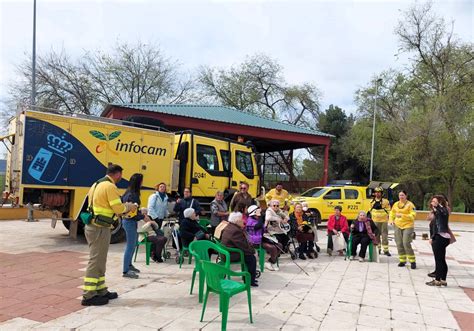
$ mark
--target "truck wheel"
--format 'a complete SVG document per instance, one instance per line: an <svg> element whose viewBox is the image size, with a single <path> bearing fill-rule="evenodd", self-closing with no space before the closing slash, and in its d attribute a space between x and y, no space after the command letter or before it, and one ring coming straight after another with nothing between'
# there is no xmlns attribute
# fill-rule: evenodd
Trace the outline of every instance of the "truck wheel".
<svg viewBox="0 0 474 331"><path fill-rule="evenodd" d="M84 224L81 220L77 220L78 224L78 235L84 235ZM69 230L71 221L62 221L63 224L65 228Z"/></svg>
<svg viewBox="0 0 474 331"><path fill-rule="evenodd" d="M124 230L120 219L118 222L118 225L112 230L111 234L111 238L110 243L112 244L119 243L124 241L126 237L125 230Z"/></svg>

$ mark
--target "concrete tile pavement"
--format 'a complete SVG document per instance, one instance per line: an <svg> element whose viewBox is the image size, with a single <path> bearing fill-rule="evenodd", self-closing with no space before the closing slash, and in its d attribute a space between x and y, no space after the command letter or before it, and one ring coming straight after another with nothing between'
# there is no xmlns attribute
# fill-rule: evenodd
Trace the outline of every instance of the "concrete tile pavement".
<svg viewBox="0 0 474 331"><path fill-rule="evenodd" d="M427 287L424 283L429 280L426 275L435 266L428 242L420 239L423 232L427 232L426 223L417 223L418 239L414 241L418 270L397 267L396 249L393 240L390 244L393 257L381 256L381 263L364 263L344 261L342 257L330 257L325 254L325 241L323 231L318 234L323 251L317 260L296 261L309 273L308 277L287 257L282 258L280 272L264 272L260 280L261 287L252 290L254 324L249 324L245 294L232 298L228 326L229 330L253 329L270 330L335 330L422 330L473 329L474 258L473 247L474 239L472 225L452 224L453 231L458 235L458 242L448 248L448 288ZM218 310L218 299L214 296L210 298L204 321L200 323L201 306L197 301L197 287L194 295L189 295L192 266L185 264L181 270L173 261L145 266L143 252L136 264L142 271L140 280L133 280L121 278L123 244L111 245L108 264L107 281L110 288L119 292L120 297L104 307L83 307L79 305L80 285L86 261L87 247L82 239L73 241L67 237L67 232L59 227L54 230L49 228L49 222L29 223L14 221L0 223L0 329L46 329L50 330L79 329L116 329L137 330L156 329L175 330L220 329L221 317ZM32 305L36 309L30 312ZM11 240L13 232L15 240Z"/></svg>

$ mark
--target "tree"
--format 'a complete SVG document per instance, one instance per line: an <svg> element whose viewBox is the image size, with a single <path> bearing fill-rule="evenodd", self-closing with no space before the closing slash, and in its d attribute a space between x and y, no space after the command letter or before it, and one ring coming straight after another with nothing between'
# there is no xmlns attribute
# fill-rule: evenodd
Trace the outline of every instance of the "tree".
<svg viewBox="0 0 474 331"><path fill-rule="evenodd" d="M377 101L378 108L376 129L375 170L375 178L404 182L415 195L418 203L422 203L425 194L438 191L446 192L451 203L456 198L470 197L466 204L472 203L472 187L473 169L472 165L473 143L473 81L474 73L472 45L463 43L455 38L452 29L448 29L443 20L433 14L431 4L415 6L406 12L404 18L397 27L396 32L400 40L400 51L414 55L404 73L391 70L385 71L375 78L383 78ZM354 157L358 157L361 163L368 166L370 150L371 122L375 93L375 80L365 88L358 91L356 98L359 108L359 116L346 142L348 150Z"/></svg>
<svg viewBox="0 0 474 331"><path fill-rule="evenodd" d="M59 53L52 51L45 55L39 56L37 62L37 106L41 109L49 109L63 111L69 113L79 113L90 114L99 112L107 103L181 103L194 98L193 91L193 81L182 76L178 71L177 63L166 58L157 46L141 44L132 45L124 44L117 44L109 54L98 51L86 53L75 59L68 55L63 51ZM28 106L30 96L31 64L28 60L18 67L22 79L13 84L12 90L12 98Z"/></svg>
<svg viewBox="0 0 474 331"><path fill-rule="evenodd" d="M319 109L319 103L320 93L314 85L307 83L299 85L291 85L286 83L283 77L283 68L274 60L264 54L258 54L247 58L242 64L226 69L202 67L199 73L198 78L204 93L210 101L225 105L254 114L295 125L311 128L316 126L317 113ZM298 182L293 169L293 153L276 152L267 154L272 161L278 164L283 172L289 175L291 181Z"/></svg>

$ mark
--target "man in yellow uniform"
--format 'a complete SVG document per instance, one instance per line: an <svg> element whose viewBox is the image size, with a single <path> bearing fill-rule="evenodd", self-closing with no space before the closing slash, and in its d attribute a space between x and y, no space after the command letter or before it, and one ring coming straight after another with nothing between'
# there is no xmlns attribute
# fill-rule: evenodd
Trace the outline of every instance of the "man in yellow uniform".
<svg viewBox="0 0 474 331"><path fill-rule="evenodd" d="M279 183L277 183L275 188L270 190L266 195L265 198L266 196L267 205L270 201L274 200L278 200L282 209L288 210L289 208L289 203L292 199L292 197L288 192L287 190L283 189L283 185L280 181Z"/></svg>
<svg viewBox="0 0 474 331"><path fill-rule="evenodd" d="M89 210L93 210L93 216L89 223L85 227L85 236L89 246L90 252L90 256L84 279L84 289L82 305L87 306L93 306L104 305L108 303L110 299L114 299L118 297L117 292L109 292L105 283L105 276L107 256L110 242L112 225L118 215L136 211L137 206L131 203L122 204L119 192L115 184L121 180L123 168L118 165L109 165L105 177L97 181L90 189L88 194Z"/></svg>
<svg viewBox="0 0 474 331"><path fill-rule="evenodd" d="M388 223L390 208L390 204L388 200L383 197L383 188L378 186L375 190L375 195L371 203L371 208L370 210L371 218L375 223L378 229L381 236L382 236L382 241L379 237L379 242L381 242L384 254L387 256L391 256L389 251L388 240ZM379 252L380 254L380 247Z"/></svg>

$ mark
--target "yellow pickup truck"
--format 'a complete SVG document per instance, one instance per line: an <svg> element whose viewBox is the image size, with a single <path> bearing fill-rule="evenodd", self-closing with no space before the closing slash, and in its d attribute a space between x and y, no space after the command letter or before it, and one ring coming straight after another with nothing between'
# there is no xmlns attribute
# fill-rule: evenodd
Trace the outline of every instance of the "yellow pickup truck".
<svg viewBox="0 0 474 331"><path fill-rule="evenodd" d="M293 199L293 203L300 202L306 202L310 210L313 214L316 220L321 221L327 221L330 215L334 213L334 206L342 206L343 214L349 219L355 219L359 211L370 211L370 201L373 199L372 194L374 188L379 186L383 187L385 192L384 197L392 201L392 191L399 183L378 182L373 180L368 186L348 185L333 185L322 187L315 187L310 189Z"/></svg>

